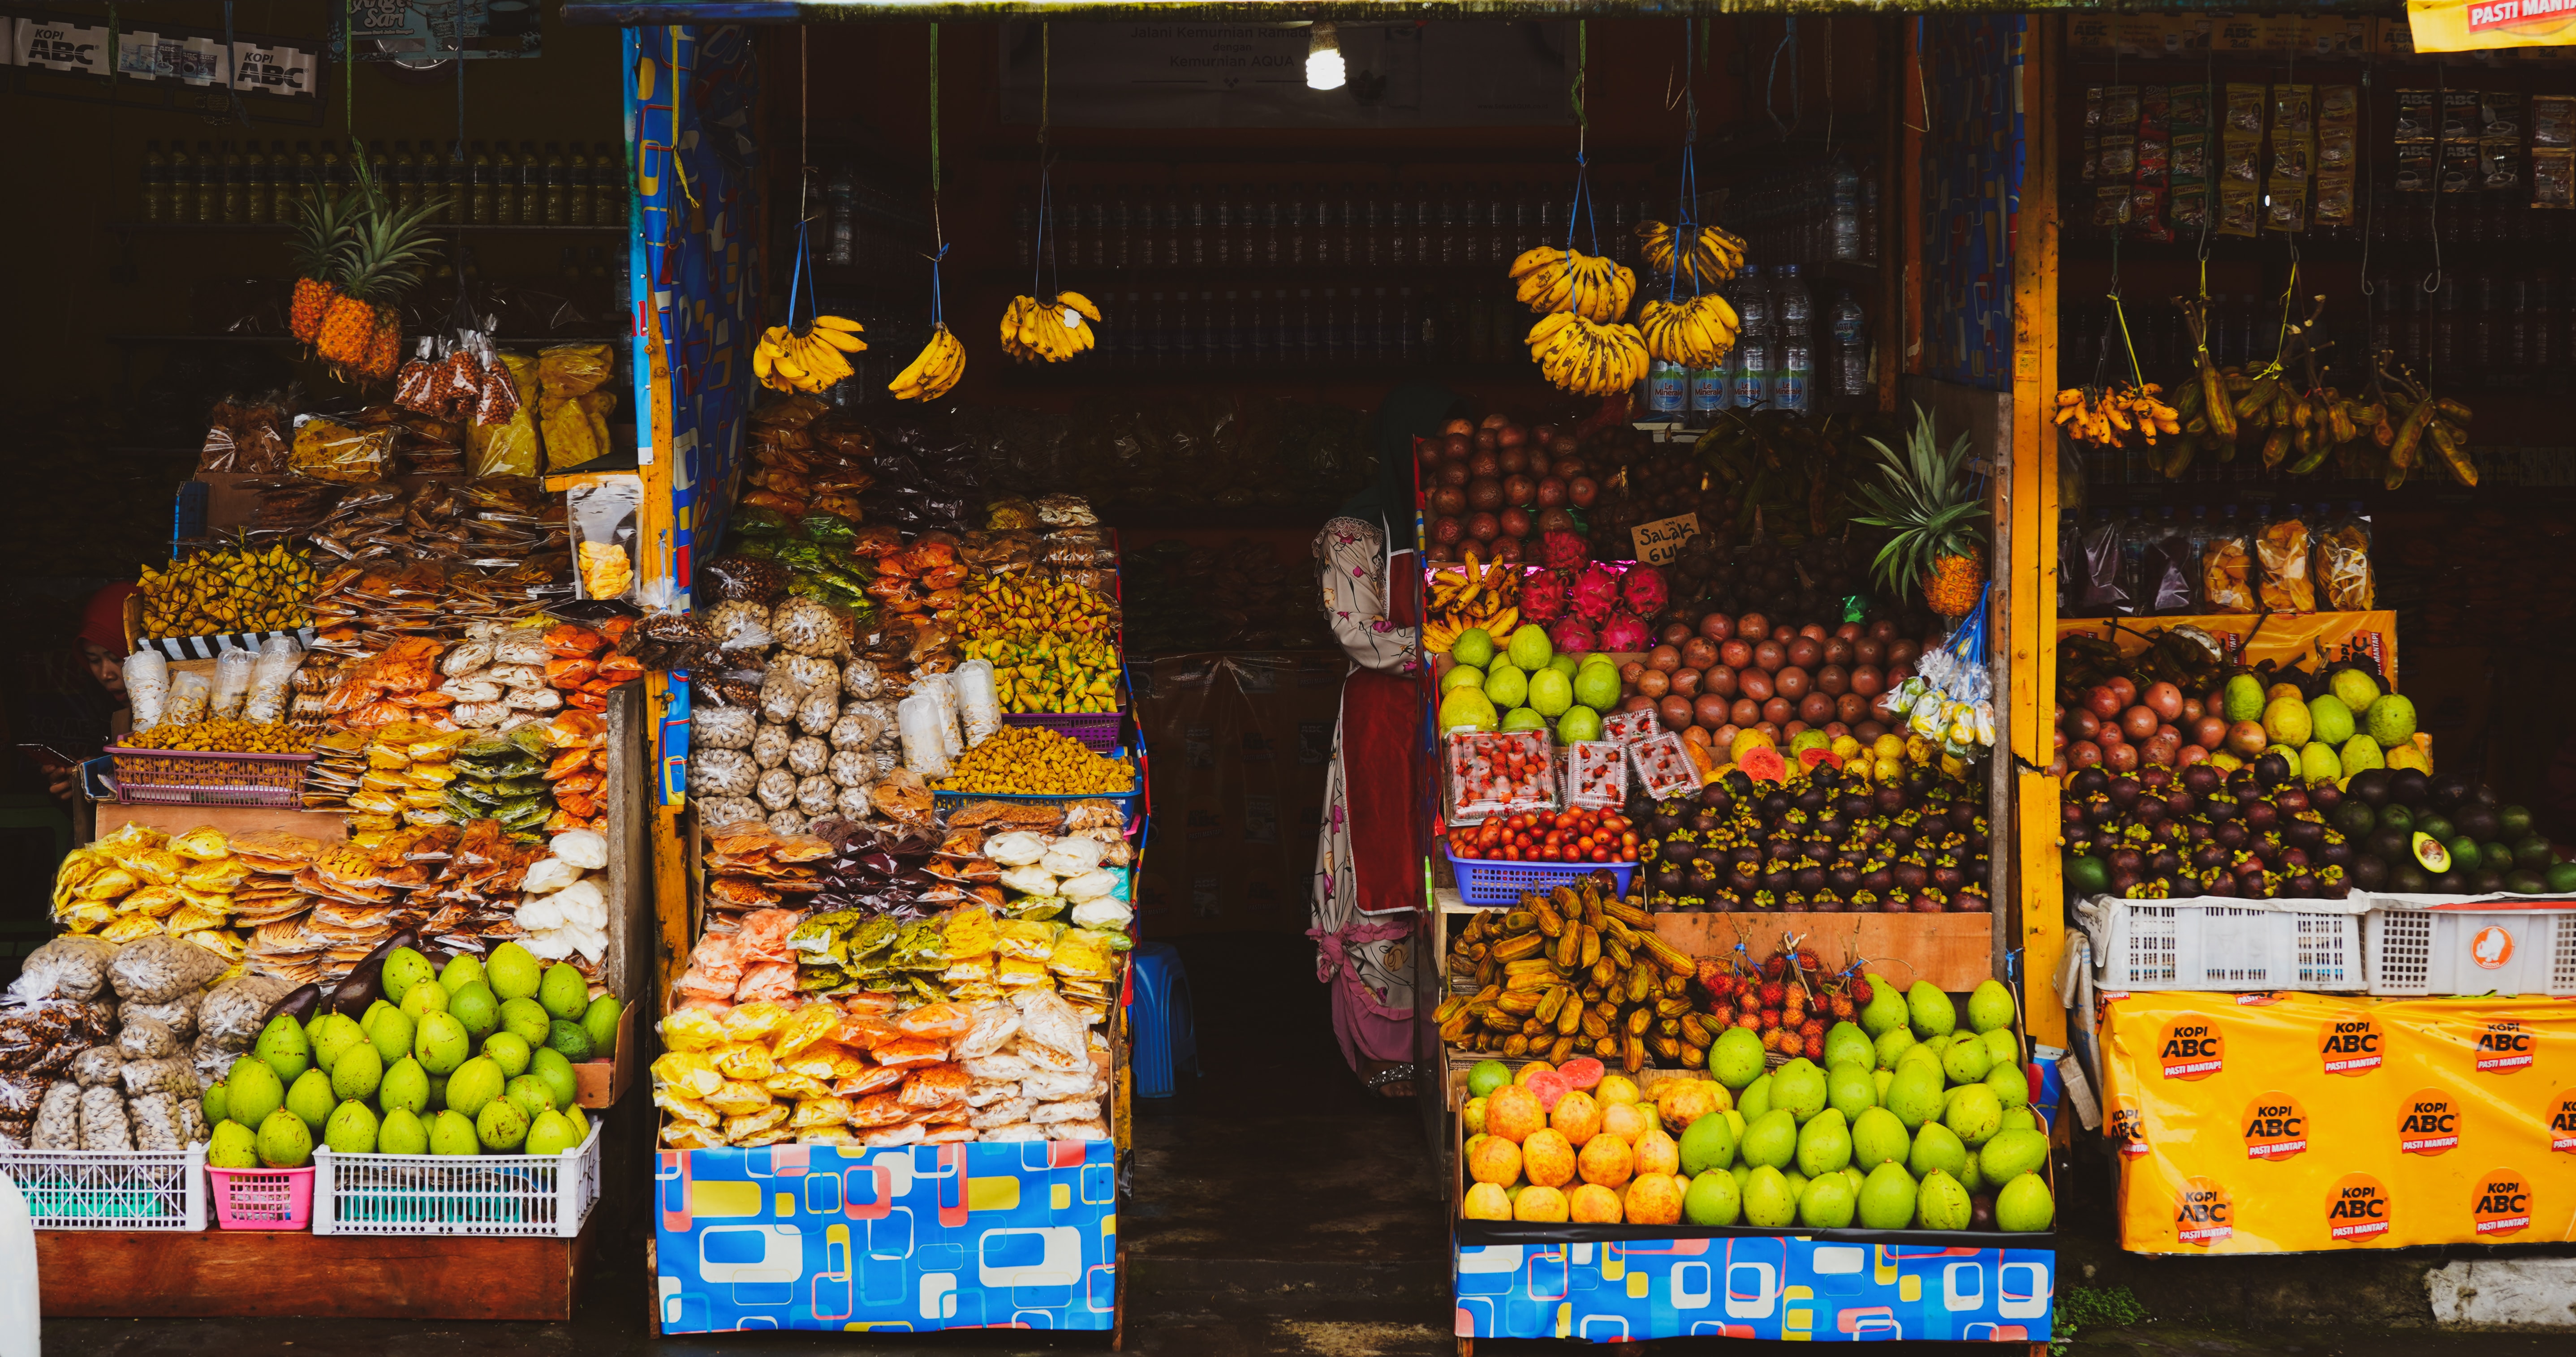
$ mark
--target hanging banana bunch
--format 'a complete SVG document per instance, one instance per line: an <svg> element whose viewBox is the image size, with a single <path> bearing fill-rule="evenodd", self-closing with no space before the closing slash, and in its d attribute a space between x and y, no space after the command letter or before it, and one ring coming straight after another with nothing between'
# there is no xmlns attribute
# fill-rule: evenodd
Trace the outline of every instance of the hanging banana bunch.
<svg viewBox="0 0 2576 1357"><path fill-rule="evenodd" d="M1704 288L1736 277L1745 262L1746 243L1740 238L1714 225L1698 227L1683 240L1674 227L1659 221L1645 220L1634 229L1643 242L1644 261L1655 271L1673 273L1686 285Z"/></svg>
<svg viewBox="0 0 2576 1357"><path fill-rule="evenodd" d="M921 352L889 385L888 389L899 399L927 401L939 398L955 387L965 371L965 348L944 323L935 326L930 339Z"/></svg>
<svg viewBox="0 0 2576 1357"><path fill-rule="evenodd" d="M1732 306L1716 292L1708 292L1680 301L1649 300L1639 308L1638 325L1651 358L1692 368L1712 367L1728 355L1736 345L1739 323Z"/></svg>
<svg viewBox="0 0 2576 1357"><path fill-rule="evenodd" d="M1510 276L1518 282L1516 299L1540 314L1569 311L1604 325L1620 320L1636 290L1635 272L1609 259L1566 248L1540 247L1522 253L1511 266Z"/></svg>
<svg viewBox="0 0 2576 1357"><path fill-rule="evenodd" d="M1051 302L1041 305L1032 295L1015 296L1000 322L1001 344L1007 355L1020 362L1062 362L1096 346L1096 334L1090 325L1101 318L1097 307L1085 295L1073 292L1059 292Z"/></svg>
<svg viewBox="0 0 2576 1357"><path fill-rule="evenodd" d="M774 326L763 333L753 352L753 370L761 384L776 391L818 393L854 374L845 354L865 351L868 346L859 336L864 327L843 317L816 316L811 325L800 331L792 326Z"/></svg>
<svg viewBox="0 0 2576 1357"><path fill-rule="evenodd" d="M2077 441L2105 448L2121 446L2132 432L2138 433L2147 447L2154 447L2159 436L2181 434L2181 412L2161 399L2163 388L2158 382L2138 386L2123 382L2106 388L2088 387L2070 388L2057 393L2054 422Z"/></svg>
<svg viewBox="0 0 2576 1357"><path fill-rule="evenodd" d="M1626 391L1645 378L1649 362L1647 346L1636 328L1620 324L1604 324L1568 310L1543 316L1527 337L1530 351L1549 383L1576 394L1602 396Z"/></svg>

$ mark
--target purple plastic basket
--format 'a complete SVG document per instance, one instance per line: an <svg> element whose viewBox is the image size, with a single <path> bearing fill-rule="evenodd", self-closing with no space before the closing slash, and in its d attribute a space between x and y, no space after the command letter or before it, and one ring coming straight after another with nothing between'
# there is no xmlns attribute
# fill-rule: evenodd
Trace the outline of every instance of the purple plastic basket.
<svg viewBox="0 0 2576 1357"><path fill-rule="evenodd" d="M1508 905L1517 903L1524 893L1544 893L1560 885L1572 885L1597 870L1609 870L1617 881L1617 895L1626 897L1637 863L1554 863L1460 858L1445 849L1462 903Z"/></svg>
<svg viewBox="0 0 2576 1357"><path fill-rule="evenodd" d="M1038 713L1005 714L1005 725L1037 727L1052 730L1076 739L1096 753L1110 753L1121 747L1122 715L1117 712L1103 713L1050 714Z"/></svg>

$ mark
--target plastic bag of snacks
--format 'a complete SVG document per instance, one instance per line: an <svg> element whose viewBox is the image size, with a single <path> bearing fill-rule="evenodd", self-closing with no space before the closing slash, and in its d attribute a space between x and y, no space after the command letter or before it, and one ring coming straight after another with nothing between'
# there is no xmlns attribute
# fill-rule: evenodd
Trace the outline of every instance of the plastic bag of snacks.
<svg viewBox="0 0 2576 1357"><path fill-rule="evenodd" d="M476 477L505 476L536 477L544 466L544 455L535 412L530 402L520 401L498 422L484 422L479 415L469 432L469 470ZM506 386L510 392L534 392L537 388L538 360L528 355L504 352L497 355L498 364L507 379Z"/></svg>
<svg viewBox="0 0 2576 1357"><path fill-rule="evenodd" d="M209 711L218 719L237 719L242 715L248 698L251 675L256 663L253 651L227 646L216 658Z"/></svg>
<svg viewBox="0 0 2576 1357"><path fill-rule="evenodd" d="M2356 502L2346 516L2319 535L2315 554L2316 572L2325 592L2325 607L2331 611L2369 611L2375 606L2375 575L2371 559L2371 520Z"/></svg>
<svg viewBox="0 0 2576 1357"><path fill-rule="evenodd" d="M162 723L170 682L167 660L159 652L145 649L128 656L122 665L122 676L131 707L131 720L134 730L145 730Z"/></svg>
<svg viewBox="0 0 2576 1357"><path fill-rule="evenodd" d="M356 427L327 418L309 415L298 417L289 468L294 474L314 479L351 483L374 483L382 480L389 470L397 432L392 426Z"/></svg>
<svg viewBox="0 0 2576 1357"><path fill-rule="evenodd" d="M620 477L574 487L567 494L567 505L577 563L577 577L583 599L631 599L637 577L634 556L641 491L639 479Z"/></svg>
<svg viewBox="0 0 2576 1357"><path fill-rule="evenodd" d="M245 698L244 715L253 722L275 722L283 719L288 707L294 675L304 662L305 653L293 637L281 634L264 642L254 664Z"/></svg>

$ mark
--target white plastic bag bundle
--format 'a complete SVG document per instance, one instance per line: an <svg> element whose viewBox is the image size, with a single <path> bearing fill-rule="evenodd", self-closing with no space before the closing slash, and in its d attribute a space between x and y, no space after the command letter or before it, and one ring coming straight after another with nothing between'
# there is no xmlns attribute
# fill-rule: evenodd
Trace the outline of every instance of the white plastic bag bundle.
<svg viewBox="0 0 2576 1357"><path fill-rule="evenodd" d="M262 645L251 676L245 710L246 719L257 722L274 722L282 720L291 703L291 686L294 675L304 662L305 653L293 637L281 634L272 637Z"/></svg>
<svg viewBox="0 0 2576 1357"><path fill-rule="evenodd" d="M970 747L978 745L999 731L1002 725L1002 712L997 692L994 669L990 662L979 658L966 661L950 676L950 685L956 696L962 720L965 743Z"/></svg>
<svg viewBox="0 0 2576 1357"><path fill-rule="evenodd" d="M167 660L157 652L145 648L127 657L122 666L122 676L131 707L132 729L141 731L160 724L170 687Z"/></svg>
<svg viewBox="0 0 2576 1357"><path fill-rule="evenodd" d="M914 694L930 696L937 705L947 754L952 759L963 753L967 743L963 736L960 724L960 705L952 674L933 674L916 679L913 686Z"/></svg>
<svg viewBox="0 0 2576 1357"><path fill-rule="evenodd" d="M928 692L917 692L898 703L897 721L906 769L926 779L946 778L950 772L949 736L942 733L944 714L937 699ZM952 731L954 722L946 722Z"/></svg>
<svg viewBox="0 0 2576 1357"><path fill-rule="evenodd" d="M216 658L210 705L212 715L220 719L237 719L243 714L256 661L254 653L245 649L226 648Z"/></svg>
<svg viewBox="0 0 2576 1357"><path fill-rule="evenodd" d="M168 698L161 711L159 724L185 725L204 721L209 715L212 687L209 677L202 672L190 671L177 675L170 685Z"/></svg>

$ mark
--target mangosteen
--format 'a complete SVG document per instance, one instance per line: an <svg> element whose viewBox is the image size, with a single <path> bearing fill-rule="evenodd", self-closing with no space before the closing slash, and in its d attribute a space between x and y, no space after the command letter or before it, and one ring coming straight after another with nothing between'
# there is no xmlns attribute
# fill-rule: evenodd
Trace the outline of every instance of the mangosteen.
<svg viewBox="0 0 2576 1357"><path fill-rule="evenodd" d="M1765 795L1761 803L1761 811L1765 819L1776 821L1785 815L1792 808L1792 801L1785 792L1774 791Z"/></svg>
<svg viewBox="0 0 2576 1357"><path fill-rule="evenodd" d="M2237 878L2231 873L2223 870L2215 873L2203 887L2203 893L2212 897L2233 898L2239 897L2240 892L2236 884Z"/></svg>
<svg viewBox="0 0 2576 1357"><path fill-rule="evenodd" d="M2124 848L2115 849L2109 856L2108 865L2114 874L2125 872L2133 877L2140 873L2143 868L2143 857L2136 849Z"/></svg>
<svg viewBox="0 0 2576 1357"><path fill-rule="evenodd" d="M1935 860L1930 869L1930 881L1932 886L1941 890L1953 890L1965 883L1966 875L1955 857L1945 854Z"/></svg>
<svg viewBox="0 0 2576 1357"><path fill-rule="evenodd" d="M2429 782L2424 773L2415 769L2405 769L2392 772L2389 778L2389 800L2411 808L2420 805L2426 800L2429 790Z"/></svg>
<svg viewBox="0 0 2576 1357"><path fill-rule="evenodd" d="M2128 810L2133 822L2151 828L2165 821L2168 810L2167 803L2159 796L2148 794L2140 797Z"/></svg>
<svg viewBox="0 0 2576 1357"><path fill-rule="evenodd" d="M1911 913L1913 897L1910 893L1900 888L1888 894L1880 906L1883 913Z"/></svg>
<svg viewBox="0 0 2576 1357"><path fill-rule="evenodd" d="M2213 840L2230 851L2242 849L2252 836L2242 823L2230 820L2214 826L2212 832Z"/></svg>
<svg viewBox="0 0 2576 1357"><path fill-rule="evenodd" d="M1890 825L1886 832L1886 843L1901 849L1911 846L1916 838L1916 831L1913 825L1900 821ZM2096 820L2097 826L2102 821ZM2108 818L2107 811L2104 818Z"/></svg>
<svg viewBox="0 0 2576 1357"><path fill-rule="evenodd" d="M2083 805L2086 818L2089 822L2098 826L2109 822L2116 818L2121 808L2115 805L2108 796L2097 795L2086 799Z"/></svg>
<svg viewBox="0 0 2576 1357"><path fill-rule="evenodd" d="M2164 797L2168 811L2176 817L2187 817L2191 815L2198 803L2198 798L2190 790L2183 788L2176 788L2165 793Z"/></svg>
<svg viewBox="0 0 2576 1357"><path fill-rule="evenodd" d="M2214 823L2233 821L2239 816L2244 802L2232 793L2219 792L2209 795L2202 804L2201 814Z"/></svg>
<svg viewBox="0 0 2576 1357"><path fill-rule="evenodd" d="M2322 847L2325 840L2326 829L2323 824L2311 820L2293 819L2282 827L2283 840L2293 848L2314 849Z"/></svg>
<svg viewBox="0 0 2576 1357"><path fill-rule="evenodd" d="M1870 797L1858 794L1846 793L1837 800L1835 808L1843 818L1852 822L1867 818L1873 812L1873 802Z"/></svg>
<svg viewBox="0 0 2576 1357"><path fill-rule="evenodd" d="M1841 895L1831 888L1814 893L1808 898L1807 907L1811 912L1843 912L1845 904Z"/></svg>
<svg viewBox="0 0 2576 1357"><path fill-rule="evenodd" d="M1825 872L1825 884L1833 891L1847 894L1859 888L1863 875L1856 866L1838 865Z"/></svg>
<svg viewBox="0 0 2576 1357"><path fill-rule="evenodd" d="M1893 870L1884 863L1873 860L1861 873L1858 885L1861 890L1883 893L1896 884Z"/></svg>
<svg viewBox="0 0 2576 1357"><path fill-rule="evenodd" d="M2331 817L2344 801L2343 791L2331 781L2321 781L2309 789L2308 794L2312 808Z"/></svg>
<svg viewBox="0 0 2576 1357"><path fill-rule="evenodd" d="M1760 879L1754 872L1743 866L1737 866L1728 872L1726 878L1726 889L1739 895L1747 894L1759 888Z"/></svg>
<svg viewBox="0 0 2576 1357"><path fill-rule="evenodd" d="M1692 812L1689 819L1689 826L1692 831L1698 833L1711 833L1722 827L1726 819L1719 812L1703 807Z"/></svg>
<svg viewBox="0 0 2576 1357"><path fill-rule="evenodd" d="M1760 889L1775 892L1786 891L1794 885L1795 869L1784 863L1775 862L1763 871L1758 882Z"/></svg>
<svg viewBox="0 0 2576 1357"><path fill-rule="evenodd" d="M1982 854L1989 850L1991 842L1990 835L1982 828L1970 832L1966 837L1967 846L1973 851Z"/></svg>
<svg viewBox="0 0 2576 1357"><path fill-rule="evenodd" d="M2286 755L2273 751L2260 756L2253 765L2256 781L2264 788L2276 787L2290 781L2293 776L2293 769Z"/></svg>
<svg viewBox="0 0 2576 1357"><path fill-rule="evenodd" d="M1728 851L1727 860L1735 865L1750 868L1758 866L1763 860L1762 848L1747 845L1734 848Z"/></svg>
<svg viewBox="0 0 2576 1357"><path fill-rule="evenodd" d="M1810 865L1801 867L1792 874L1792 889L1811 895L1825 887L1828 877L1827 871L1820 866Z"/></svg>
<svg viewBox="0 0 2576 1357"><path fill-rule="evenodd" d="M2188 836L2191 841L2197 843L2211 842L2213 838L2213 827L2206 822L2196 821L2188 824Z"/></svg>
<svg viewBox="0 0 2576 1357"><path fill-rule="evenodd" d="M2279 856L2278 863L2285 870L2306 869L2312 864L2312 858L2308 851L2302 847L2285 847Z"/></svg>
<svg viewBox="0 0 2576 1357"><path fill-rule="evenodd" d="M1885 832L1884 826L1874 821L1865 821L1855 826L1851 832L1851 842L1866 848L1876 845L1883 839Z"/></svg>
<svg viewBox="0 0 2576 1357"><path fill-rule="evenodd" d="M1976 819L1974 807L1969 803L1962 801L1953 804L1949 809L1947 817L1951 829L1956 832L1965 833L1974 827Z"/></svg>
<svg viewBox="0 0 2576 1357"><path fill-rule="evenodd" d="M1928 890L1916 896L1912 906L1912 912L1920 914L1948 912L1948 902L1945 894L1937 890Z"/></svg>
<svg viewBox="0 0 2576 1357"><path fill-rule="evenodd" d="M1843 816L1828 808L1816 820L1816 834L1810 834L1811 839L1821 835L1826 842L1837 843L1843 842L1848 831L1848 823Z"/></svg>
<svg viewBox="0 0 2576 1357"><path fill-rule="evenodd" d="M1683 865L1670 862L1658 863L1651 874L1656 889L1669 892L1682 892L1685 888L1689 873Z"/></svg>
<svg viewBox="0 0 2576 1357"><path fill-rule="evenodd" d="M1808 811L1811 815L1822 810L1828 798L1828 792L1822 788L1811 785L1794 798L1793 804L1799 809Z"/></svg>
<svg viewBox="0 0 2576 1357"><path fill-rule="evenodd" d="M2181 781L2184 788L2196 795L2205 796L2219 789L2222 779L2219 770L2207 763L2197 763L2183 770Z"/></svg>
<svg viewBox="0 0 2576 1357"><path fill-rule="evenodd" d="M1920 861L1900 860L1888 868L1896 886L1900 889L1908 892L1921 889L1930 882L1930 870Z"/></svg>
<svg viewBox="0 0 2576 1357"><path fill-rule="evenodd" d="M2257 855L2249 854L2231 863L2230 871L2240 878L2260 876L2264 870L2264 864Z"/></svg>
<svg viewBox="0 0 2576 1357"><path fill-rule="evenodd" d="M2070 782L2071 789L2082 796L2105 790L2111 776L2097 767L2088 767L2078 771Z"/></svg>
<svg viewBox="0 0 2576 1357"><path fill-rule="evenodd" d="M1954 894L1951 903L1953 910L1960 912L1988 912L1990 907L1989 899L1983 887L1970 883Z"/></svg>
<svg viewBox="0 0 2576 1357"><path fill-rule="evenodd" d="M2315 878L2304 869L2289 873L2284 879L2281 886L2281 895L2291 898L2314 898L2318 891L2318 884Z"/></svg>
<svg viewBox="0 0 2576 1357"><path fill-rule="evenodd" d="M2351 845L2330 837L2329 841L2317 850L2316 859L2323 865L2338 867L2350 867L2357 857Z"/></svg>
<svg viewBox="0 0 2576 1357"><path fill-rule="evenodd" d="M2295 786L2289 786L2281 789L2272 799L2275 806L2286 815L2299 815L2311 809L2311 799L2308 792Z"/></svg>
<svg viewBox="0 0 2576 1357"><path fill-rule="evenodd" d="M1873 806L1877 814L1892 816L1904 810L1907 804L1906 794L1901 787L1890 785L1877 788L1872 795ZM2090 790L2097 792L2101 789L2097 787Z"/></svg>
<svg viewBox="0 0 2576 1357"><path fill-rule="evenodd" d="M2281 819L2279 811L2269 802L2257 800L2246 804L2244 808L2244 822L2250 830L2258 834L2267 833L2277 828Z"/></svg>
<svg viewBox="0 0 2576 1357"><path fill-rule="evenodd" d="M2227 790L2241 800L2252 796L2262 788L2251 767L2241 767L2228 774L2226 781Z"/></svg>
<svg viewBox="0 0 2576 1357"><path fill-rule="evenodd" d="M2205 843L2194 848L2190 856L2190 862L2195 867L2203 870L2224 867L2228 854L2226 849L2214 843Z"/></svg>
<svg viewBox="0 0 2576 1357"><path fill-rule="evenodd" d="M1683 824L1680 802L1666 801L1657 804L1648 821L1651 833L1658 836L1669 834L1681 828Z"/></svg>
<svg viewBox="0 0 2576 1357"><path fill-rule="evenodd" d="M2062 831L2061 836L2069 846L2080 846L2094 841L2094 830L2088 826L2077 825L2067 827Z"/></svg>
<svg viewBox="0 0 2576 1357"><path fill-rule="evenodd" d="M2158 876L2169 876L2181 867L2181 858L2171 851L2159 851L2149 856L2147 866L2149 873Z"/></svg>
<svg viewBox="0 0 2576 1357"><path fill-rule="evenodd" d="M2135 804L2144 789L2134 778L2125 775L2113 780L2108 790L2108 797L2112 804L2124 810Z"/></svg>
<svg viewBox="0 0 2576 1357"><path fill-rule="evenodd" d="M1730 789L1731 780L1744 776L1738 772L1731 773L1729 779L1711 783L1703 787L1699 795L1700 805L1723 812L1730 809L1735 798Z"/></svg>

